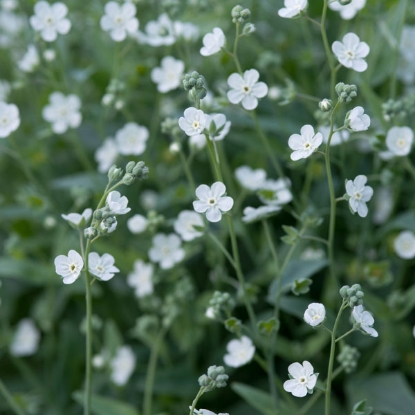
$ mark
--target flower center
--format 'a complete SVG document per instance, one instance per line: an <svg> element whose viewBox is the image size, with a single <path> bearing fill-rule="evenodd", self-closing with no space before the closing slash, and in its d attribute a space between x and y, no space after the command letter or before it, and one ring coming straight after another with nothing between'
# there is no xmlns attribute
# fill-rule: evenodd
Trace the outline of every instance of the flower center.
<svg viewBox="0 0 415 415"><path fill-rule="evenodd" d="M305 150L309 150L311 147L311 143L307 142L305 143L304 144L304 148Z"/></svg>
<svg viewBox="0 0 415 415"><path fill-rule="evenodd" d="M164 246L162 249L163 254L165 255L169 255L171 252L171 250L169 246Z"/></svg>
<svg viewBox="0 0 415 415"><path fill-rule="evenodd" d="M298 383L305 384L307 382L307 378L305 376L301 376L298 381L300 382Z"/></svg>
<svg viewBox="0 0 415 415"><path fill-rule="evenodd" d="M158 31L158 34L161 36L166 36L168 33L167 28L162 26L161 26Z"/></svg>
<svg viewBox="0 0 415 415"><path fill-rule="evenodd" d="M121 25L123 24L123 17L121 15L117 15L114 19L115 23L120 26Z"/></svg>
<svg viewBox="0 0 415 415"><path fill-rule="evenodd" d="M47 16L45 19L45 21L46 25L51 26L53 22L53 18L51 16Z"/></svg>
<svg viewBox="0 0 415 415"><path fill-rule="evenodd" d="M250 93L251 88L249 86L245 85L243 88L243 92L246 94Z"/></svg>
<svg viewBox="0 0 415 415"><path fill-rule="evenodd" d="M194 122L193 120L192 126L195 130L199 128L200 126L200 125L199 121L195 120Z"/></svg>
<svg viewBox="0 0 415 415"><path fill-rule="evenodd" d="M312 318L313 320L317 320L320 319L320 315L319 314L315 314Z"/></svg>
<svg viewBox="0 0 415 415"><path fill-rule="evenodd" d="M401 139L398 139L397 143L398 147L402 148L405 147L406 142L403 138L399 138Z"/></svg>
<svg viewBox="0 0 415 415"><path fill-rule="evenodd" d="M96 268L98 272L103 272L104 271L104 267L102 265L98 265Z"/></svg>
<svg viewBox="0 0 415 415"><path fill-rule="evenodd" d="M349 49L346 53L346 54L348 58L353 60L355 56L354 52L350 50Z"/></svg>
<svg viewBox="0 0 415 415"><path fill-rule="evenodd" d="M8 124L8 118L6 117L4 117L0 119L1 124L5 126L6 125Z"/></svg>
<svg viewBox="0 0 415 415"><path fill-rule="evenodd" d="M362 197L362 194L360 192L356 192L354 196L356 200L357 198L359 201Z"/></svg>
<svg viewBox="0 0 415 415"><path fill-rule="evenodd" d="M214 206L216 204L216 200L215 198L211 198L208 200L208 204L212 206Z"/></svg>
<svg viewBox="0 0 415 415"><path fill-rule="evenodd" d="M77 268L76 264L72 263L73 264L70 264L69 268L71 273L75 273Z"/></svg>

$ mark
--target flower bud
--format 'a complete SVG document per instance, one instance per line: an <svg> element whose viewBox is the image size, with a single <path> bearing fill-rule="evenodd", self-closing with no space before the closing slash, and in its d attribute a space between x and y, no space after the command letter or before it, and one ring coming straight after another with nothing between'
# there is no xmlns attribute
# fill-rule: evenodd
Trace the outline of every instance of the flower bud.
<svg viewBox="0 0 415 415"><path fill-rule="evenodd" d="M89 227L84 230L84 237L89 240L95 238L97 235L97 231L96 229L92 227Z"/></svg>
<svg viewBox="0 0 415 415"><path fill-rule="evenodd" d="M126 168L126 172L128 173L132 173L134 168L136 164L134 161L129 161L131 162L127 163Z"/></svg>
<svg viewBox="0 0 415 415"><path fill-rule="evenodd" d="M335 86L335 90L339 98L340 103L341 102L351 102L357 95L357 89L356 85L348 85L341 82Z"/></svg>
<svg viewBox="0 0 415 415"><path fill-rule="evenodd" d="M256 31L256 28L254 24L250 23L246 23L243 28L242 35L247 36L248 36L252 33Z"/></svg>
<svg viewBox="0 0 415 415"><path fill-rule="evenodd" d="M326 112L331 111L333 107L333 103L331 100L327 99L323 99L323 100L319 102L319 107L321 111Z"/></svg>
<svg viewBox="0 0 415 415"><path fill-rule="evenodd" d="M130 173L126 173L123 178L123 184L127 185L127 186L132 184L136 179L134 175Z"/></svg>
<svg viewBox="0 0 415 415"><path fill-rule="evenodd" d="M112 165L108 172L108 177L110 182L112 182L120 180L123 175L123 170L115 165Z"/></svg>

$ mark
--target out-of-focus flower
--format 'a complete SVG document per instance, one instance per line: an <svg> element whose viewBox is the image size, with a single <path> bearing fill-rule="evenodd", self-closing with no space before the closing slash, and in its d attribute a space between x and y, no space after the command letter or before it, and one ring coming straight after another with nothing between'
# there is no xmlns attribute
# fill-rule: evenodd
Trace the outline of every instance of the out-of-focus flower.
<svg viewBox="0 0 415 415"><path fill-rule="evenodd" d="M102 29L109 32L112 39L117 42L120 42L126 39L127 35L137 32L139 25L139 20L135 17L136 9L135 5L131 3L119 4L113 1L109 1L105 6L105 15L101 17L100 24Z"/></svg>
<svg viewBox="0 0 415 415"><path fill-rule="evenodd" d="M170 56L167 56L162 59L161 63L161 67L157 67L152 69L151 74L151 80L157 84L157 88L159 92L164 93L175 89L180 86L181 79L184 71L184 63L180 60L178 60Z"/></svg>
<svg viewBox="0 0 415 415"><path fill-rule="evenodd" d="M27 318L19 321L12 342L10 346L10 353L14 356L20 357L32 355L36 353L38 349L38 345L40 338L40 333L31 319Z"/></svg>
<svg viewBox="0 0 415 415"><path fill-rule="evenodd" d="M152 264L148 264L140 260L134 261L134 266L133 270L129 275L128 273L127 282L129 286L135 289L135 294L137 298L145 297L146 296L152 294L154 290L152 278L154 269Z"/></svg>
<svg viewBox="0 0 415 415"><path fill-rule="evenodd" d="M131 347L127 346L121 346L117 351L116 355L111 361L110 365L112 370L111 375L111 379L115 384L119 386L123 386L127 383L135 368L136 364L136 359Z"/></svg>
<svg viewBox="0 0 415 415"><path fill-rule="evenodd" d="M133 216L127 221L127 226L131 233L136 234L142 233L143 232L147 229L148 221L144 216L137 214Z"/></svg>
<svg viewBox="0 0 415 415"><path fill-rule="evenodd" d="M119 153L125 155L139 155L143 153L146 148L146 143L148 139L149 135L149 131L145 126L141 126L134 122L129 122L121 129L117 131L115 138L118 148Z"/></svg>
<svg viewBox="0 0 415 415"><path fill-rule="evenodd" d="M13 104L8 104L4 102L0 102L0 138L4 138L8 136L19 127L20 123L19 111L17 106Z"/></svg>
<svg viewBox="0 0 415 415"><path fill-rule="evenodd" d="M401 127L393 126L388 132L386 138L386 144L389 151L395 156L405 156L410 153L413 141L414 135L413 131L408 127Z"/></svg>
<svg viewBox="0 0 415 415"><path fill-rule="evenodd" d="M222 29L215 27L211 33L206 34L203 38L203 46L200 50L201 55L205 56L209 56L215 54L221 50L225 43L226 39Z"/></svg>
<svg viewBox="0 0 415 415"><path fill-rule="evenodd" d="M22 71L28 73L33 72L40 62L39 55L36 48L33 44L29 44L26 52L23 56L17 63L18 68Z"/></svg>
<svg viewBox="0 0 415 415"><path fill-rule="evenodd" d="M200 227L204 227L204 223L201 215L193 211L183 210L178 216L174 223L174 228L175 232L179 234L181 238L185 241L190 241L194 239L203 235L203 232L194 228L194 226Z"/></svg>
<svg viewBox="0 0 415 415"><path fill-rule="evenodd" d="M407 259L411 259L415 257L415 234L411 231L403 231L394 239L394 248L396 253L400 258Z"/></svg>
<svg viewBox="0 0 415 415"><path fill-rule="evenodd" d="M185 254L184 250L181 247L181 240L178 235L172 233L168 235L161 233L157 233L153 238L151 247L148 254L151 261L159 264L162 269L168 269L173 268L174 265L179 262L184 258Z"/></svg>
<svg viewBox="0 0 415 415"><path fill-rule="evenodd" d="M91 218L92 214L92 209L88 208L84 210L82 214L74 213L70 213L66 215L64 214L61 215L63 219L67 221L69 224L75 228L81 228L85 227Z"/></svg>
<svg viewBox="0 0 415 415"><path fill-rule="evenodd" d="M95 159L98 164L98 171L102 173L107 173L110 168L115 162L118 156L118 146L113 138L106 138L103 144L96 150L95 155Z"/></svg>
<svg viewBox="0 0 415 415"><path fill-rule="evenodd" d="M278 10L278 13L280 17L287 18L291 18L298 17L303 10L308 6L308 4L307 0L284 0L284 5L285 7Z"/></svg>
<svg viewBox="0 0 415 415"><path fill-rule="evenodd" d="M366 4L366 0L351 0L351 3L350 3L346 5L341 5L338 1L334 1L329 3L329 7L331 10L338 11L342 19L347 20L354 18L358 11L359 11L364 8Z"/></svg>
<svg viewBox="0 0 415 415"><path fill-rule="evenodd" d="M224 361L227 366L234 367L239 367L244 365L248 363L253 357L255 353L255 347L251 339L246 336L242 336L241 339L235 339L230 341L227 345L227 353L224 357Z"/></svg>

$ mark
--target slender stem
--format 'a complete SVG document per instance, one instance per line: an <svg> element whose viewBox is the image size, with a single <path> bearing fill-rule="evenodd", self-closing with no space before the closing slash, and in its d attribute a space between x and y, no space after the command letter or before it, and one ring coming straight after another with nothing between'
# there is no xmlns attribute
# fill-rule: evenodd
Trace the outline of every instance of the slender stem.
<svg viewBox="0 0 415 415"><path fill-rule="evenodd" d="M237 268L237 267L231 255L225 247L220 241L213 233L209 232L207 234L218 247L221 251L226 257L229 261L235 270L236 272Z"/></svg>
<svg viewBox="0 0 415 415"><path fill-rule="evenodd" d="M308 235L301 236L301 239L306 240L311 240L316 241L322 243L326 245L328 245L328 241L322 238L309 235Z"/></svg>
<svg viewBox="0 0 415 415"><path fill-rule="evenodd" d="M146 376L144 395L143 404L143 415L152 415L152 399L154 384L155 375L157 366L157 362L162 341L166 332L167 328L163 327L158 334L156 340L152 345L150 357L148 364Z"/></svg>
<svg viewBox="0 0 415 415"><path fill-rule="evenodd" d="M317 21L313 19L309 16L306 14L305 16L307 19L308 20L319 27L320 29L322 25L322 24Z"/></svg>
<svg viewBox="0 0 415 415"><path fill-rule="evenodd" d="M348 305L343 302L340 308L337 316L335 322L332 332L331 339L331 345L329 361L326 389L325 406L325 415L330 415L331 393L331 388L333 373L333 368L334 360L336 345L336 339L335 337L337 328L340 321L340 318L343 311Z"/></svg>
<svg viewBox="0 0 415 415"><path fill-rule="evenodd" d="M315 102L319 102L322 101L318 98L307 94L299 93L296 92L295 96L301 98Z"/></svg>
<svg viewBox="0 0 415 415"><path fill-rule="evenodd" d="M279 261L275 246L271 236L271 234L268 223L266 220L262 220L262 222L267 240L275 265L277 273L279 269Z"/></svg>
<svg viewBox="0 0 415 415"><path fill-rule="evenodd" d="M335 340L336 343L347 336L357 330L354 328L353 328Z"/></svg>
<svg viewBox="0 0 415 415"><path fill-rule="evenodd" d="M415 168L411 162L411 160L406 155L404 163L405 167L412 177L414 181L415 179Z"/></svg>
<svg viewBox="0 0 415 415"><path fill-rule="evenodd" d="M187 179L190 186L194 191L195 188L195 184L190 168L183 151L181 147L179 151L179 152L181 160Z"/></svg>
<svg viewBox="0 0 415 415"><path fill-rule="evenodd" d="M192 406L190 410L189 415L194 415L194 411L196 407L197 403L199 399L203 394L205 390L205 387L201 387L197 395L193 401Z"/></svg>
<svg viewBox="0 0 415 415"><path fill-rule="evenodd" d="M91 243L92 242L88 241L86 247L84 260L85 266L85 272L86 276L85 280L86 292L86 345L85 343L86 351L86 357L85 380L85 392L84 411L84 415L90 415L91 391L91 374L92 352L92 307L91 284L91 277L88 268L88 259L90 248Z"/></svg>
<svg viewBox="0 0 415 415"><path fill-rule="evenodd" d="M12 395L4 384L2 380L0 378L0 392L9 405L12 410L18 415L25 415L23 411L18 405L15 401Z"/></svg>
<svg viewBox="0 0 415 415"><path fill-rule="evenodd" d="M236 23L236 30L235 39L233 47L233 52L232 56L234 60L236 66L239 73L242 74L242 69L237 55L237 51L239 39L239 28L240 24L238 23Z"/></svg>

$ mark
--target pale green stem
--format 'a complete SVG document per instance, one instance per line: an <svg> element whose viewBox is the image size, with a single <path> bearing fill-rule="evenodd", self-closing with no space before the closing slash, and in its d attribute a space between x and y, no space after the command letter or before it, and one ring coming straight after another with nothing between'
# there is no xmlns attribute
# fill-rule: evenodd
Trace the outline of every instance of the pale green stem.
<svg viewBox="0 0 415 415"><path fill-rule="evenodd" d="M307 94L299 93L296 92L296 97L301 98L315 102L319 102L322 101L318 98Z"/></svg>
<svg viewBox="0 0 415 415"><path fill-rule="evenodd" d="M215 235L209 232L208 231L208 235L221 251L226 257L229 261L235 270L236 271L237 271L237 267L231 255L225 247Z"/></svg>
<svg viewBox="0 0 415 415"><path fill-rule="evenodd" d="M233 52L232 56L234 60L236 66L239 73L242 75L242 69L237 55L237 51L239 39L239 23L236 23L236 30L235 39L233 47Z"/></svg>
<svg viewBox="0 0 415 415"><path fill-rule="evenodd" d="M190 186L194 191L195 187L195 183L192 174L185 156L183 150L180 148L179 152L181 161L185 172L186 177Z"/></svg>
<svg viewBox="0 0 415 415"><path fill-rule="evenodd" d="M167 329L166 327L163 327L158 334L156 340L152 345L150 357L148 364L146 376L144 395L143 404L143 415L152 415L152 402L154 383L156 370L157 366L157 362L159 354L161 344Z"/></svg>
<svg viewBox="0 0 415 415"><path fill-rule="evenodd" d="M6 387L1 379L0 380L0 392L9 405L12 410L13 410L15 414L20 415L25 415L22 409L18 406L13 397L9 391Z"/></svg>
<svg viewBox="0 0 415 415"><path fill-rule="evenodd" d="M334 360L336 345L336 332L340 319L341 315L345 308L347 308L347 303L343 302L340 308L337 316L335 321L331 336L331 345L329 361L326 389L325 406L325 415L330 415L331 393L331 389L333 374L333 368Z"/></svg>
<svg viewBox="0 0 415 415"><path fill-rule="evenodd" d="M192 406L190 410L189 415L194 415L194 411L196 407L197 403L199 399L203 394L205 390L205 387L201 387L197 395L193 401Z"/></svg>
<svg viewBox="0 0 415 415"><path fill-rule="evenodd" d="M355 328L353 328L335 340L336 342L336 343L350 334L356 331L357 329Z"/></svg>
<svg viewBox="0 0 415 415"><path fill-rule="evenodd" d="M300 239L306 240L310 240L322 243L326 245L328 245L328 241L322 238L309 235L305 235L300 237L302 238Z"/></svg>

